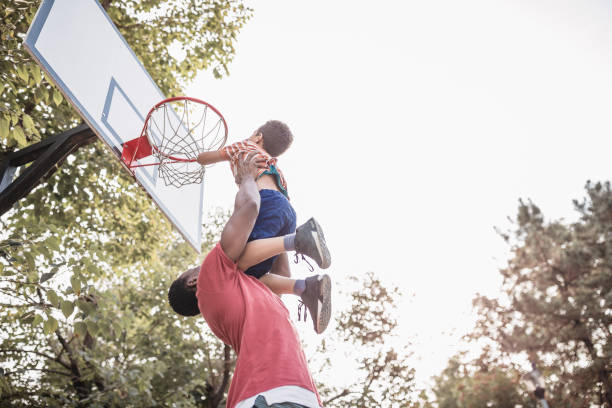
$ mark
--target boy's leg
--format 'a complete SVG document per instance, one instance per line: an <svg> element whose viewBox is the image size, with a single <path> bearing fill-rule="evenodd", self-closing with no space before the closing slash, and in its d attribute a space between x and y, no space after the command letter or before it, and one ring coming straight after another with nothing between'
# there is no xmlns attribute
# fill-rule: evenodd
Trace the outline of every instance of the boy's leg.
<svg viewBox="0 0 612 408"><path fill-rule="evenodd" d="M260 239L248 242L237 262L240 270L245 271L252 266L272 257L280 254L286 251L284 244L284 237L275 237L271 238Z"/></svg>
<svg viewBox="0 0 612 408"><path fill-rule="evenodd" d="M296 294L296 282L300 287L300 280L297 280L278 275L276 274L268 273L259 278L259 281L263 283L271 290L278 295L289 294Z"/></svg>
<svg viewBox="0 0 612 408"><path fill-rule="evenodd" d="M292 206L289 203L284 212L285 216L284 224L279 235L285 236L288 235L294 239L296 230L296 213ZM289 261L287 253L284 253L277 256L274 260L270 273L271 273L287 277L291 277L291 271L289 265ZM285 248L289 247L294 248L295 246L294 242L285 242Z"/></svg>
<svg viewBox="0 0 612 408"><path fill-rule="evenodd" d="M331 281L330 276L326 275L317 275L306 278L304 291L300 296L302 304L306 306L311 315L315 331L319 334L325 330L331 317ZM300 311L298 308L298 320L300 317ZM303 319L306 320L306 314Z"/></svg>
<svg viewBox="0 0 612 408"><path fill-rule="evenodd" d="M316 333L322 333L328 325L331 315L331 281L328 275L316 275L303 280L296 280L269 273L260 277L260 281L277 294L295 294L299 296L310 312ZM276 237L252 241L247 244L238 261L238 267L242 270L271 257L295 249L299 241L304 249L303 254L312 258L319 257L322 249L327 255L327 264L329 264L329 255L321 230L316 222L312 219L300 227L296 233L281 237ZM297 252L301 253L301 248L297 248Z"/></svg>
<svg viewBox="0 0 612 408"><path fill-rule="evenodd" d="M327 269L331 263L331 256L326 244L322 229L318 223L314 218L310 218L307 222L303 224L296 229L294 245L297 254L303 254L308 256L316 262L320 268Z"/></svg>
<svg viewBox="0 0 612 408"><path fill-rule="evenodd" d="M325 330L331 317L331 278L327 275L316 275L309 277L304 280L297 280L269 273L261 277L259 281L263 283L271 290L278 295L287 294L295 294L300 296L301 302L309 310L315 331L320 334ZM298 319L300 316L300 312L302 305L298 309ZM306 313L303 318L306 320Z"/></svg>
<svg viewBox="0 0 612 408"><path fill-rule="evenodd" d="M295 250L297 254L303 254L316 261L319 266L325 269L330 266L331 258L320 226L312 217L304 224L296 229L296 233L279 237L267 238L248 242L237 262L240 270L245 271L252 266L272 257L288 251Z"/></svg>
<svg viewBox="0 0 612 408"><path fill-rule="evenodd" d="M270 273L282 276L287 278L291 277L291 273L288 256L286 252L278 255L275 259L273 263L271 268Z"/></svg>

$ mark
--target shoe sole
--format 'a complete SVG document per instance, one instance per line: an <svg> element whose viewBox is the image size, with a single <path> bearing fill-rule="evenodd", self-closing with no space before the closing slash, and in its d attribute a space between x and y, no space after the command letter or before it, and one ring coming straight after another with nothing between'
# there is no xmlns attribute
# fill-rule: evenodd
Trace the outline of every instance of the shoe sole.
<svg viewBox="0 0 612 408"><path fill-rule="evenodd" d="M315 330L319 335L324 332L328 325L331 317L331 280L329 275L325 274L320 276L319 280L320 284L319 286L317 320Z"/></svg>
<svg viewBox="0 0 612 408"><path fill-rule="evenodd" d="M315 231L312 231L312 235L316 245L321 261L319 267L322 269L327 269L331 264L331 258L330 253L327 247L322 229L316 220L312 218L312 222L314 223Z"/></svg>

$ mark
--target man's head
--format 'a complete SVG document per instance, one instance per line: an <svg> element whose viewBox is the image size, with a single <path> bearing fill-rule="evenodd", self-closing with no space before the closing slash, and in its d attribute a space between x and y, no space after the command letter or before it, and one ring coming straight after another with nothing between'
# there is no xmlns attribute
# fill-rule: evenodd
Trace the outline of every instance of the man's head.
<svg viewBox="0 0 612 408"><path fill-rule="evenodd" d="M274 120L270 120L256 130L250 139L261 146L270 156L275 157L279 156L289 148L293 141L293 135L287 125L280 121Z"/></svg>
<svg viewBox="0 0 612 408"><path fill-rule="evenodd" d="M170 287L168 294L169 303L175 312L183 316L194 316L200 314L196 293L196 289L199 267L195 267L183 273L174 281Z"/></svg>

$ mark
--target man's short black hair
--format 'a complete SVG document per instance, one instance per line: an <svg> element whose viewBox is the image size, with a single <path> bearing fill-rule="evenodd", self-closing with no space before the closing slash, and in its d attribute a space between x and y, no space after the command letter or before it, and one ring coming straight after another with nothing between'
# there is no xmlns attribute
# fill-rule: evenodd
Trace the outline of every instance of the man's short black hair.
<svg viewBox="0 0 612 408"><path fill-rule="evenodd" d="M293 135L288 126L283 122L276 120L270 120L260 127L257 131L263 135L263 147L272 157L276 157L285 152L293 142Z"/></svg>
<svg viewBox="0 0 612 408"><path fill-rule="evenodd" d="M174 281L171 285L168 294L168 299L171 306L176 313L183 316L194 316L199 314L198 302L194 289L187 286L187 280L185 277L181 276Z"/></svg>

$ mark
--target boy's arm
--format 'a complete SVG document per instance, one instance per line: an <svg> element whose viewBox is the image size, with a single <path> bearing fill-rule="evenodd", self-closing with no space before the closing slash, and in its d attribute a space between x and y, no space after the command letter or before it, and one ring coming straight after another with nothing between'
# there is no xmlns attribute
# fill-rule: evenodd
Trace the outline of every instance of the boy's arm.
<svg viewBox="0 0 612 408"><path fill-rule="evenodd" d="M211 151L204 152L199 154L197 158L197 162L202 165L206 165L216 163L222 161L229 160L229 158L225 151L222 148L221 150Z"/></svg>

